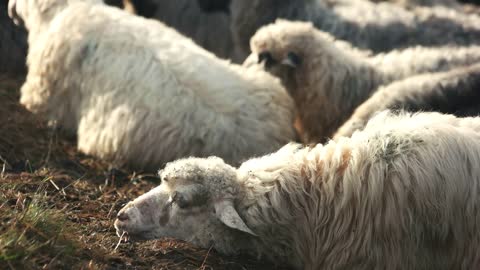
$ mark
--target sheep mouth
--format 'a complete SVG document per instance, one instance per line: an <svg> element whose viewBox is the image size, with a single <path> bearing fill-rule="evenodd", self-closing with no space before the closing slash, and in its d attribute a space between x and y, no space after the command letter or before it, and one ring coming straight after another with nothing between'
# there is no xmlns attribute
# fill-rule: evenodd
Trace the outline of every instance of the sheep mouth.
<svg viewBox="0 0 480 270"><path fill-rule="evenodd" d="M151 239L149 231L141 231L133 233L125 230L119 229L117 227L116 233L119 238L120 236L120 242L127 243L131 243L139 241L143 241Z"/></svg>
<svg viewBox="0 0 480 270"><path fill-rule="evenodd" d="M120 239L119 241L123 243L131 243L136 241L137 239L138 241L138 236L134 234L131 234L126 231L123 231L117 230L116 234Z"/></svg>
<svg viewBox="0 0 480 270"><path fill-rule="evenodd" d="M114 249L115 252L121 244L124 243L132 243L138 240L133 234L133 236L126 231L123 231L117 230L117 232L116 232L119 237L119 240L117 244Z"/></svg>

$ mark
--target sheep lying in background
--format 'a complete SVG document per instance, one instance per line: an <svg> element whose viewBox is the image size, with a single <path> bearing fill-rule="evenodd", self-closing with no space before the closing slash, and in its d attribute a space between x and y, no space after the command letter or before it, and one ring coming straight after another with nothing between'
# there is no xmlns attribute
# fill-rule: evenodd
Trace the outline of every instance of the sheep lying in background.
<svg viewBox="0 0 480 270"><path fill-rule="evenodd" d="M151 170L179 157L219 155L229 163L236 164L247 158L274 151L295 137L293 126L293 102L279 81L264 71L253 68L247 69L217 58L172 29L157 21L142 18L92 0L10 0L10 10L12 15L23 19L29 32L28 76L21 90L21 103L33 112L46 114L49 119L55 120L68 131L77 133L79 149L86 153L121 164L126 163L135 168Z"/></svg>
<svg viewBox="0 0 480 270"><path fill-rule="evenodd" d="M458 7L459 5L458 1L454 0L371 0L369 1L376 2L389 2L397 4L401 6L409 8L413 8L417 6L439 6L454 7Z"/></svg>
<svg viewBox="0 0 480 270"><path fill-rule="evenodd" d="M480 42L480 16L465 14L461 12L441 7L417 9L409 11L399 6L388 3L375 4L365 0L336 0L332 1L318 0L232 0L231 7L231 28L234 42L242 53L249 54L249 40L261 26L274 22L278 18L313 22L317 28L330 33L337 38L348 41L357 47L378 52L391 50L395 48L406 48L414 45L435 46L443 46L451 44L466 45Z"/></svg>
<svg viewBox="0 0 480 270"><path fill-rule="evenodd" d="M335 138L344 136L348 137L352 135L354 131L364 128L370 118L377 112L387 109L414 111L435 111L463 116L475 116L480 115L480 64L465 68L460 68L447 72L431 74L427 73L422 75L411 77L401 81L395 82L390 85L381 88L371 97L356 109L354 113L350 118L335 134Z"/></svg>
<svg viewBox="0 0 480 270"><path fill-rule="evenodd" d="M181 33L191 38L199 45L217 55L218 57L231 59L236 62L242 62L246 55L236 56L230 28L230 15L224 12L206 12L201 8L220 9L221 2L225 2L225 7L228 3L228 0L218 0L214 1L210 0L146 0L124 0L127 4L125 8L129 6L134 7L135 13L148 18L153 18L161 21L167 25L174 28Z"/></svg>
<svg viewBox="0 0 480 270"><path fill-rule="evenodd" d="M347 46L345 42L337 42L328 34L314 28L311 23L279 20L275 23L261 28L251 40L252 55L246 60L245 65L250 66L259 61L270 72L280 78L297 104L299 120L297 126L305 143L322 142L331 137L334 133L351 115L356 107L362 103L376 91L379 86L414 75L422 73L447 70L454 67L472 64L480 61L480 46L476 46L461 48L427 48L417 47L369 57Z"/></svg>
<svg viewBox="0 0 480 270"><path fill-rule="evenodd" d="M0 4L0 73L20 74L24 74L26 70L25 60L27 52L27 34L25 30L15 25L12 20L8 17L7 10L7 1L2 1Z"/></svg>
<svg viewBox="0 0 480 270"><path fill-rule="evenodd" d="M249 253L257 256L262 255L279 264L288 264L298 269L369 269L433 269L476 269L480 262L480 198L480 167L480 118L462 118L434 113L395 116L385 113L374 118L362 132L355 133L352 138L344 138L311 148L303 148L291 143L272 155L249 160L236 169L226 164L219 158L212 157L207 159L190 158L169 163L160 174L163 184L126 205L119 213L115 225L118 236L126 232L131 239L147 239L173 236L206 248L212 246L220 252L228 254Z"/></svg>

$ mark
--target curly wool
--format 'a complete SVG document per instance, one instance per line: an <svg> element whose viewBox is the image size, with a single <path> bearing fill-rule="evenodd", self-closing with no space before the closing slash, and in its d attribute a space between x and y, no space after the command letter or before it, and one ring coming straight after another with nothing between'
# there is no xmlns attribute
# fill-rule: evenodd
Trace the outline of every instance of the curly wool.
<svg viewBox="0 0 480 270"><path fill-rule="evenodd" d="M187 156L204 156L217 155L234 165L250 157L272 152L296 137L292 124L294 109L292 101L279 81L267 73L254 68L246 69L217 58L180 34L157 21L142 18L112 7L90 1L54 0L35 0L29 7L28 13L17 8L19 16L23 15L29 32L28 76L21 90L21 103L33 112L43 113L69 131L77 134L79 150L121 165L125 163L137 169L156 170L168 161ZM42 12L34 2L47 6L46 13Z"/></svg>
<svg viewBox="0 0 480 270"><path fill-rule="evenodd" d="M261 251L276 262L287 259L300 269L473 269L480 261L480 255L477 248L480 243L480 235L477 229L480 224L480 215L478 198L480 173L476 165L480 160L480 120L476 118L461 118L435 113L396 116L384 113L371 120L365 129L349 139L343 139L311 148L299 149L296 145L287 146L275 154L246 162L238 170L248 194L237 208L247 207L246 211L242 213L248 225L260 238L257 244Z"/></svg>

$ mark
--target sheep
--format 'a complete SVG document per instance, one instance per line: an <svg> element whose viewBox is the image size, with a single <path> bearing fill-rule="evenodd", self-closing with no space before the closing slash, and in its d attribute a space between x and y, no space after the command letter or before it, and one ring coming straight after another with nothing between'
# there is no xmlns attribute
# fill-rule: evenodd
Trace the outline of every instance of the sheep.
<svg viewBox="0 0 480 270"><path fill-rule="evenodd" d="M93 0L10 0L11 15L23 19L29 32L28 75L21 89L21 102L29 111L42 114L70 133L76 133L80 151L112 162L116 166L127 165L135 169L153 170L172 160L187 156L222 156L228 163L237 164L250 157L274 151L295 138L293 102L279 80L259 69L253 67L248 69L217 58L174 30L157 21L143 18Z"/></svg>
<svg viewBox="0 0 480 270"><path fill-rule="evenodd" d="M357 47L378 52L385 52L397 48L406 48L414 45L433 46L478 44L480 40L480 17L475 14L465 14L461 12L443 7L418 8L413 11L408 11L401 7L388 3L375 4L365 0L336 0L332 1L318 0L233 0L230 7L231 15L231 28L233 39L239 53L249 54L249 40L261 26L274 22L278 18L291 20L310 21L319 29L330 33L337 38L348 41Z"/></svg>
<svg viewBox="0 0 480 270"><path fill-rule="evenodd" d="M332 136L337 129L350 117L354 110L377 90L379 86L388 84L394 81L422 73L447 70L455 67L473 64L480 61L480 46L475 46L460 48L453 47L437 48L416 47L388 53L383 53L369 57L350 47L343 41L337 42L330 35L315 28L311 23L277 20L277 22L263 27L255 34L251 41L252 55L245 61L244 66L254 66L259 65L281 79L296 103L298 110L297 128L305 143L314 143L323 142Z"/></svg>
<svg viewBox="0 0 480 270"><path fill-rule="evenodd" d="M357 269L433 269L476 269L480 262L480 231L480 169L477 165L480 161L480 118L463 118L435 113L393 115L384 112L372 119L365 129L352 137L304 148L292 142L275 153L246 161L237 169L224 163L221 158L188 158L169 163L160 173L161 185L130 202L120 210L114 223L118 235L125 235L132 240L172 237L187 241L204 248L212 247L226 255L251 254L299 269Z"/></svg>
<svg viewBox="0 0 480 270"><path fill-rule="evenodd" d="M376 113L388 109L414 111L437 111L443 113L449 113L461 116L476 116L480 114L479 99L480 101L480 64L469 67L453 69L452 71L414 76L381 88L366 101L358 107L348 121L341 126L336 132L334 138L345 136L349 137L355 131L363 128L371 117Z"/></svg>
<svg viewBox="0 0 480 270"><path fill-rule="evenodd" d="M212 52L219 57L231 60L238 63L244 60L245 55L237 55L230 30L230 15L225 12L205 12L202 8L220 9L221 2L225 2L224 6L228 5L227 0L216 1L197 0L199 1L189 0L123 0L128 3L125 7L132 6L137 14L149 18L153 18L161 21L167 25L174 28L181 33L193 39L199 45Z"/></svg>
<svg viewBox="0 0 480 270"><path fill-rule="evenodd" d="M25 30L15 25L12 20L8 17L7 10L7 2L3 0L0 4L0 73L19 74L23 75L26 71L25 60L27 52L27 34Z"/></svg>
<svg viewBox="0 0 480 270"><path fill-rule="evenodd" d="M459 6L459 3L455 0L372 0L370 1L377 2L385 2L383 1L394 3L407 8L413 8L417 6L438 6L436 5L446 6L451 8L455 8Z"/></svg>

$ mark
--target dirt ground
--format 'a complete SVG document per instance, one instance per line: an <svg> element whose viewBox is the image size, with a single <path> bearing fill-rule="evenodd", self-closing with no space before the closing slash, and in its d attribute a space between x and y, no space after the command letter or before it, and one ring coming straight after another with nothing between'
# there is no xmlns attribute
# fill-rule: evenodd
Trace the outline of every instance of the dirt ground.
<svg viewBox="0 0 480 270"><path fill-rule="evenodd" d="M157 185L159 181L154 173L133 172L123 168L110 169L108 164L82 154L76 151L75 140L60 131L47 126L46 122L25 110L18 102L22 78L0 77L0 268L13 269L277 269L273 266L259 261L254 258L234 258L222 256L210 249L202 249L174 239L165 239L135 243L120 243L113 226L115 215L125 203Z"/></svg>

